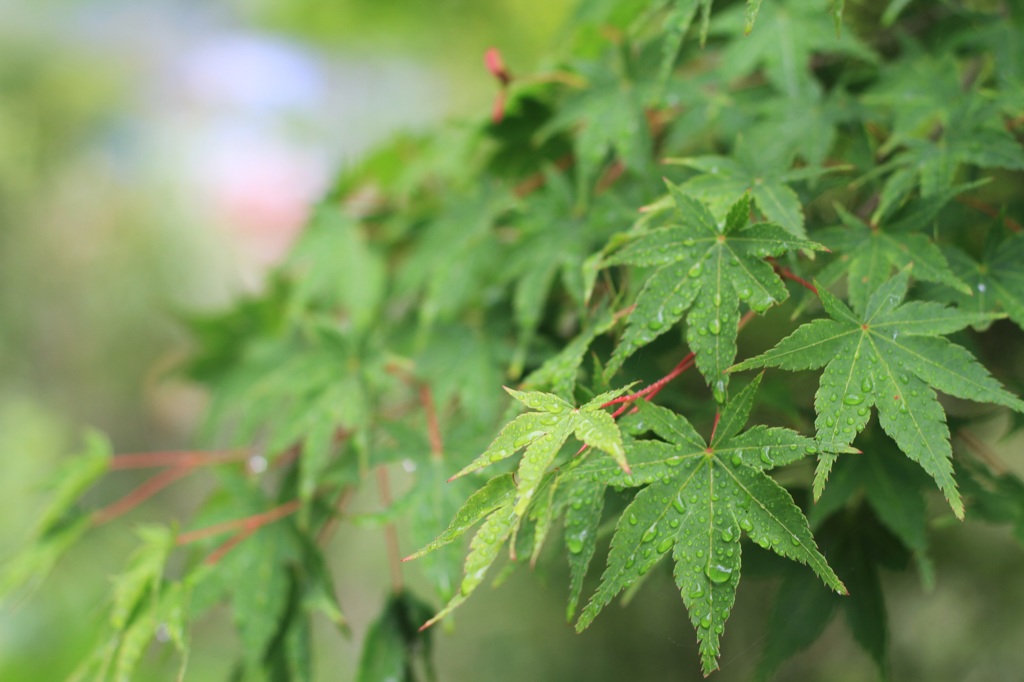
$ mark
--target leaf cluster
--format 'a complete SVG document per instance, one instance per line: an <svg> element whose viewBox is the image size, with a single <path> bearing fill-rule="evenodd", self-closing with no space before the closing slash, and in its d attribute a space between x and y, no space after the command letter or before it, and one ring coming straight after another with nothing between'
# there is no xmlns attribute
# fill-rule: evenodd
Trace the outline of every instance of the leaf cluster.
<svg viewBox="0 0 1024 682"><path fill-rule="evenodd" d="M338 179L264 292L221 314L189 321L200 346L184 372L209 387L213 399L206 439L221 449L170 469L170 476L212 469L213 491L183 526L145 526L139 550L113 584L107 639L82 669L96 679L129 677L153 636L168 637L187 659L189 625L218 603L229 603L242 644L236 670L247 679L313 679L312 615L348 629L329 576L335 528L345 522L376 528L386 537L393 578L366 636L357 679L432 679L429 626L454 612L500 563L498 582L518 567L550 562L559 550L570 568L567 615L581 632L621 593L631 594L664 559L693 626L705 675L717 669L745 558L781 581L757 675L767 679L785 659L811 644L838 612L885 676L888 646L884 575L914 562L926 586L937 579L928 545L934 527L951 522L1010 523L1021 540L1024 484L971 429L978 422L1024 413L1018 346L1024 326L1024 212L1018 190L1023 167L1024 63L1008 46L1024 40L1023 16L1011 3L880 3L872 19L863 3L822 0L584 0L572 17L548 70L517 80L503 72L499 114L396 140ZM0 583L8 592L50 570L66 547L112 513L89 515L78 506L85 489L119 459L95 445L63 477L34 542L11 566ZM367 488L378 493L380 507L353 511L349 502ZM594 560L605 565L587 598L583 592ZM419 593L402 582L408 571L421 575ZM389 480L398 477L402 494L392 500Z"/></svg>

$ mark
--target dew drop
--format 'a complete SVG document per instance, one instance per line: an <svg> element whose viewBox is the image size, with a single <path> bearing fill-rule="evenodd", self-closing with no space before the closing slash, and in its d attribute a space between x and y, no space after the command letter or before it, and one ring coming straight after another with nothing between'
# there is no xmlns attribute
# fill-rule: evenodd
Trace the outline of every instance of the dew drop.
<svg viewBox="0 0 1024 682"><path fill-rule="evenodd" d="M871 391L873 388L873 384L870 378L866 377L862 380L861 386L861 390L866 393Z"/></svg>
<svg viewBox="0 0 1024 682"><path fill-rule="evenodd" d="M752 292L750 288L744 286L737 290L737 295L740 300L744 301L748 300L751 296Z"/></svg>
<svg viewBox="0 0 1024 682"><path fill-rule="evenodd" d="M723 404L726 399L724 380L720 379L716 381L716 382L712 390L714 400L719 404Z"/></svg>
<svg viewBox="0 0 1024 682"><path fill-rule="evenodd" d="M718 335L721 330L721 323L719 319L714 318L708 322L707 328L710 333L714 335Z"/></svg>
<svg viewBox="0 0 1024 682"><path fill-rule="evenodd" d="M705 567L705 573L711 582L717 584L721 584L727 582L730 578L734 569L709 560Z"/></svg>
<svg viewBox="0 0 1024 682"><path fill-rule="evenodd" d="M753 525L751 521L747 518L743 518L739 520L739 524L742 529L748 533L753 530Z"/></svg>
<svg viewBox="0 0 1024 682"><path fill-rule="evenodd" d="M632 513L628 516L628 521L630 525L635 525L638 523L638 519L636 515Z"/></svg>
<svg viewBox="0 0 1024 682"><path fill-rule="evenodd" d="M579 538L570 538L566 540L566 545L569 551L573 554L578 554L582 552L583 548L583 541Z"/></svg>
<svg viewBox="0 0 1024 682"><path fill-rule="evenodd" d="M649 542L655 538L658 533L657 529L652 526L644 533L641 539L643 543Z"/></svg>
<svg viewBox="0 0 1024 682"><path fill-rule="evenodd" d="M727 528L722 530L721 535L723 541L728 542L732 542L734 538L732 531Z"/></svg>
<svg viewBox="0 0 1024 682"><path fill-rule="evenodd" d="M765 446L762 450L760 454L760 458L762 462L769 465L773 463L773 461L770 456L770 452L771 450L769 446Z"/></svg>
<svg viewBox="0 0 1024 682"><path fill-rule="evenodd" d="M864 402L864 396L860 394L856 393L850 393L843 397L843 403L849 405L858 405Z"/></svg>
<svg viewBox="0 0 1024 682"><path fill-rule="evenodd" d="M806 446L804 450L806 454L810 454L812 455L817 453L818 449L815 445L811 444L811 445Z"/></svg>
<svg viewBox="0 0 1024 682"><path fill-rule="evenodd" d="M742 457L738 454L734 454L731 458L731 463L735 466L740 466L742 463Z"/></svg>
<svg viewBox="0 0 1024 682"><path fill-rule="evenodd" d="M700 626L705 629L709 629L711 625L711 620L709 616L704 616L700 621Z"/></svg>
<svg viewBox="0 0 1024 682"><path fill-rule="evenodd" d="M703 268L703 261L698 260L697 262L692 265L688 271L688 276L692 278L698 278L702 274Z"/></svg>
<svg viewBox="0 0 1024 682"><path fill-rule="evenodd" d="M671 548L674 543L674 539L670 537L665 537L656 547L657 552L661 553L665 553Z"/></svg>
<svg viewBox="0 0 1024 682"><path fill-rule="evenodd" d="M680 513L685 513L685 506L680 497L681 496L677 496L673 501L673 507Z"/></svg>

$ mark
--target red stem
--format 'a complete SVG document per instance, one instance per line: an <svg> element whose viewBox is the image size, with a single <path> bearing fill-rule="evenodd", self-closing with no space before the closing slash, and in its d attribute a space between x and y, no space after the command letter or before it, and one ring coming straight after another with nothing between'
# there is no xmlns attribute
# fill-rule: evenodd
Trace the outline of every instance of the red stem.
<svg viewBox="0 0 1024 682"><path fill-rule="evenodd" d="M397 593L403 590L403 580L401 566L401 556L395 524L392 522L385 525L385 536L393 591ZM386 510L392 506L392 500L387 469L383 466L378 466L377 471L378 487L381 504Z"/></svg>
<svg viewBox="0 0 1024 682"><path fill-rule="evenodd" d="M120 499L94 512L93 519L93 525L101 525L108 522L129 511L171 484L192 472L195 468L191 466L183 466L161 471L150 478Z"/></svg>
<svg viewBox="0 0 1024 682"><path fill-rule="evenodd" d="M816 295L818 295L818 290L813 284L795 274L788 268L775 263L774 268L776 272L780 277L794 281L798 283Z"/></svg>
<svg viewBox="0 0 1024 682"><path fill-rule="evenodd" d="M957 201L992 218L998 218L1001 214L996 208L986 203L971 197L963 196L958 196ZM1002 219L1005 227L1014 232L1021 232L1024 227L1011 217L1003 215Z"/></svg>
<svg viewBox="0 0 1024 682"><path fill-rule="evenodd" d="M145 453L115 454L110 465L110 470L121 470L164 467L186 467L190 468L208 466L245 460L251 455L250 450L237 450L211 451L178 451Z"/></svg>
<svg viewBox="0 0 1024 682"><path fill-rule="evenodd" d="M215 524L211 526L180 534L177 539L177 545L184 545L231 531L254 531L263 526L294 513L301 505L300 501L293 500L262 513L242 518Z"/></svg>
<svg viewBox="0 0 1024 682"><path fill-rule="evenodd" d="M436 460L441 460L443 453L443 442L439 426L435 405L432 394L431 388L425 384L421 384L419 388L419 396L426 415L428 434L430 445L432 458Z"/></svg>

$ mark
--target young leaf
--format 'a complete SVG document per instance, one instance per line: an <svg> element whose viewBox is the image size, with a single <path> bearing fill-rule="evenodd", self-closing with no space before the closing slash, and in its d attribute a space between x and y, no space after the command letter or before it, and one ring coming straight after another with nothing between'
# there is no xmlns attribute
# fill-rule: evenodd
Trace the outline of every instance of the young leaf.
<svg viewBox="0 0 1024 682"><path fill-rule="evenodd" d="M423 624L420 629L426 629L453 611L466 600L482 581L485 574L496 559L501 548L512 534L517 522L517 518L510 503L490 513L471 541L469 553L464 564L464 576L458 592L449 601L444 608Z"/></svg>
<svg viewBox="0 0 1024 682"><path fill-rule="evenodd" d="M603 404L625 391L624 389L603 394L577 409L554 394L539 392L522 392L507 388L507 392L526 406L537 411L521 415L507 425L484 453L454 476L456 478L474 470L509 457L522 448L527 448L518 469L518 485L515 506L515 514L521 517L535 494L545 473L571 433L584 444L601 450L610 455L623 470L628 471L621 433L611 416L602 409Z"/></svg>
<svg viewBox="0 0 1024 682"><path fill-rule="evenodd" d="M773 465L769 453L779 450L793 453L788 462L816 449L812 440L780 428L769 438L744 439L726 436L705 444L684 418L664 408L640 402L641 420L668 442L660 443L660 456L647 457L642 471L638 463L632 484L651 482L636 495L618 521L602 582L579 617L577 631L586 628L615 595L644 576L665 554L672 550L675 578L696 630L705 675L718 667L719 639L731 609L740 575L740 539L743 532L762 546L782 556L806 564L831 588L844 594L846 589L817 549L806 520L787 492L762 471ZM740 428L760 380L755 380L725 408L732 429ZM601 480L601 472L581 465L578 472Z"/></svg>
<svg viewBox="0 0 1024 682"><path fill-rule="evenodd" d="M905 269L873 293L867 303L852 310L822 287L818 292L832 320L819 320L803 326L764 354L735 365L731 371L770 366L792 370L825 367L815 399L816 427L820 439L838 444L850 444L867 423L872 404L878 409L880 425L906 455L918 463L936 481L957 517L963 519L963 505L953 477L949 436L944 413L933 389L966 399L997 404L1024 412L1024 402L1004 390L967 351L940 336L994 318L991 314L966 312L931 302L903 302L908 286L908 273ZM815 497L819 498L836 455L824 452L820 457L814 485Z"/></svg>
<svg viewBox="0 0 1024 682"><path fill-rule="evenodd" d="M740 301L759 313L787 298L788 290L763 258L780 255L794 249L824 249L818 243L797 239L774 224L748 225L749 199L744 197L732 207L724 224L719 225L704 205L683 193L682 189L669 183L669 188L677 208L672 224L641 235L608 258L608 265L627 264L658 267L639 294L627 328L606 369L606 376L612 375L633 352L667 331L686 314L688 324L686 338L696 357L696 364L720 402L724 400L728 379L723 371L735 360Z"/></svg>
<svg viewBox="0 0 1024 682"><path fill-rule="evenodd" d="M512 474L503 474L490 479L483 488L474 492L458 511L447 529L434 540L421 549L406 557L405 561L412 560L450 543L463 535L469 528L494 511L511 503L516 487Z"/></svg>

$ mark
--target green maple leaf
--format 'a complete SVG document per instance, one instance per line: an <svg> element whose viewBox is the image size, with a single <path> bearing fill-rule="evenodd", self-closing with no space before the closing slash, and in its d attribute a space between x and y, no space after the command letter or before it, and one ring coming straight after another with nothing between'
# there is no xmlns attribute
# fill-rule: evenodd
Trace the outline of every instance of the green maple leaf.
<svg viewBox="0 0 1024 682"><path fill-rule="evenodd" d="M1024 238L1024 233L1007 234L1001 239L1002 230L996 229L986 244L981 258L976 260L957 247L947 246L945 251L953 271L967 285L970 295L943 287L935 294L940 297L955 303L962 308L979 312L990 312L1001 311L1024 330Z"/></svg>
<svg viewBox="0 0 1024 682"><path fill-rule="evenodd" d="M793 153L779 143L782 138L773 130L761 131L756 140L741 136L737 140L731 156L713 155L670 159L669 163L676 163L697 170L700 174L684 182L681 187L686 193L707 203L716 217L723 218L735 203L748 193L759 210L771 221L778 224L793 235L802 238L806 237L801 200L789 184L795 181L814 177L827 173L828 169L809 167L791 169Z"/></svg>
<svg viewBox="0 0 1024 682"><path fill-rule="evenodd" d="M646 173L653 165L653 143L646 117L645 104L654 97L656 83L649 79L633 79L626 72L631 65L618 63L617 68L605 64L590 63L579 66L581 75L588 80L587 88L571 95L539 133L542 138L552 133L581 126L574 138L574 152L577 168L578 197L583 204L589 199L591 186L603 164L612 152L626 168L637 173Z"/></svg>
<svg viewBox="0 0 1024 682"><path fill-rule="evenodd" d="M897 153L890 162L878 169L895 169L883 186L875 216L881 216L893 206L904 200L915 187L919 186L923 197L934 196L954 185L959 167L965 164L981 168L1024 169L1024 149L1004 127L999 107L994 104L979 105L972 99L950 112L948 123L939 129L941 136L906 140L904 149Z"/></svg>
<svg viewBox="0 0 1024 682"><path fill-rule="evenodd" d="M782 556L808 565L831 588L843 594L846 589L817 549L806 520L788 493L764 472L770 468L791 462L818 451L817 442L787 429L756 426L742 433L760 376L725 406L709 443L704 441L686 419L664 408L640 401L639 428L651 430L663 440L637 440L628 445L634 471L627 475L597 460L581 464L573 474L608 484L633 486L647 484L627 507L618 521L602 581L580 616L576 630L584 629L619 592L642 578L670 550L675 564L674 576L696 631L705 675L718 667L719 639L733 604L740 575L741 535L745 533L750 539Z"/></svg>
<svg viewBox="0 0 1024 682"><path fill-rule="evenodd" d="M931 219L945 203L944 199L940 202L930 202L919 211L910 211L910 216L884 228L869 226L837 204L836 209L843 226L815 232L815 237L831 249L844 255L818 277L824 281L835 281L843 272L848 273L848 297L856 306L863 307L871 293L876 291L894 272L912 265L916 279L948 285L969 297L971 292L965 283L956 277L939 247L928 236L912 230Z"/></svg>
<svg viewBox="0 0 1024 682"><path fill-rule="evenodd" d="M944 412L933 389L961 398L1006 406L1024 412L1024 403L1008 392L963 348L940 337L973 324L980 324L999 316L958 310L933 302L915 301L901 304L907 293L909 273L905 269L876 290L864 304L855 303L852 310L822 287L818 295L831 319L818 319L804 325L763 354L734 366L730 371L769 366L792 370L825 368L815 398L816 428L821 440L848 445L866 425L873 405L878 409L880 425L906 455L918 463L936 481L957 517L963 519L963 505L954 480L948 429ZM815 498L820 496L836 455L825 453L820 456L814 484Z"/></svg>
<svg viewBox="0 0 1024 682"><path fill-rule="evenodd" d="M727 43L722 52L720 70L728 80L739 79L761 69L771 84L789 96L795 96L814 81L814 73L809 67L811 57L817 53L840 54L858 58L871 64L878 60L875 53L849 32L836 36L834 12L831 17L823 0L777 0L763 5L758 20L758 30L750 32L750 4L745 8L735 6L717 16L713 33L736 36Z"/></svg>
<svg viewBox="0 0 1024 682"><path fill-rule="evenodd" d="M608 258L605 263L660 267L647 281L637 298L626 329L606 369L606 376L612 375L633 352L667 331L686 314L687 322L686 340L695 354L697 366L713 389L716 400L724 401L728 378L724 371L735 359L740 301L758 313L787 298L788 290L763 258L780 255L794 249L824 249L820 244L795 238L777 225L767 223L748 225L749 199L745 196L733 206L724 222L719 224L703 204L683 194L682 189L669 183L669 190L677 208L669 225L644 233Z"/></svg>

